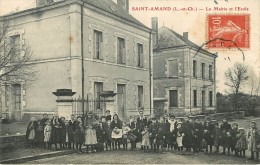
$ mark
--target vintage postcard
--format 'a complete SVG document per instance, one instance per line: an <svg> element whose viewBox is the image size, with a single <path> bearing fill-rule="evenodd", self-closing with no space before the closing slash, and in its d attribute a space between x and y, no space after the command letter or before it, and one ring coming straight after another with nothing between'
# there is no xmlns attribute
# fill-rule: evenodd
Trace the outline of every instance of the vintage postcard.
<svg viewBox="0 0 260 165"><path fill-rule="evenodd" d="M260 0L255 0L0 0L0 164L160 164L259 164L260 138Z"/></svg>

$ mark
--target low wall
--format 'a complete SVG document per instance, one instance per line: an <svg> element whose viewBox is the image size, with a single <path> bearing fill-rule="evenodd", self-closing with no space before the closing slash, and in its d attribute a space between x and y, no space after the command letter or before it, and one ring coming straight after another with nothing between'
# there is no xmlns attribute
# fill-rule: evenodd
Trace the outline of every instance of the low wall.
<svg viewBox="0 0 260 165"><path fill-rule="evenodd" d="M14 149L20 147L24 147L26 144L26 139L24 134L20 135L14 135L4 136L0 136L0 148L2 152L6 152L5 151Z"/></svg>

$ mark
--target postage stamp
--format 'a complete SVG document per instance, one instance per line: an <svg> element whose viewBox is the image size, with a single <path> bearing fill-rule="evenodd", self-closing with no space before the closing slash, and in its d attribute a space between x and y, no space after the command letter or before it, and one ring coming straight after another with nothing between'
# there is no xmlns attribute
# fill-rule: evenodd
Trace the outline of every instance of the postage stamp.
<svg viewBox="0 0 260 165"><path fill-rule="evenodd" d="M250 48L250 15L248 14L236 14L238 15L230 14L208 14L207 17L206 21L207 25L207 38L208 42L207 47L210 49L228 49L237 48L246 49Z"/></svg>

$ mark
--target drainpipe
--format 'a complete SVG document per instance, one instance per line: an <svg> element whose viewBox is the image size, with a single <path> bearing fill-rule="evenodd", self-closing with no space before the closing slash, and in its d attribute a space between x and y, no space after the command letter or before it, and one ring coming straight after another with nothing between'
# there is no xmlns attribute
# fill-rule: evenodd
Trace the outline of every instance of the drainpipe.
<svg viewBox="0 0 260 165"><path fill-rule="evenodd" d="M218 57L214 57L214 81L213 79L214 83L213 82L214 86L214 92L215 106L215 113L217 113L217 103L216 90L216 58Z"/></svg>
<svg viewBox="0 0 260 165"><path fill-rule="evenodd" d="M152 62L151 59L152 59L151 56L152 50L151 52L152 46L151 47L152 43L152 38L151 40L152 36L152 30L150 31L149 42L149 71L150 83L149 87L150 91L150 116L152 113L152 100L153 102L152 97L152 75L151 71L152 73L151 66L152 65L151 62Z"/></svg>
<svg viewBox="0 0 260 165"><path fill-rule="evenodd" d="M83 38L84 34L83 36L83 23L84 25L83 20L83 11L84 1L83 4L81 6L81 69L82 83L81 81L82 85L82 110L83 119L83 123L84 125L84 120L85 116L84 111L84 87L85 89L84 82L84 50L83 45L84 47L83 40L84 42Z"/></svg>

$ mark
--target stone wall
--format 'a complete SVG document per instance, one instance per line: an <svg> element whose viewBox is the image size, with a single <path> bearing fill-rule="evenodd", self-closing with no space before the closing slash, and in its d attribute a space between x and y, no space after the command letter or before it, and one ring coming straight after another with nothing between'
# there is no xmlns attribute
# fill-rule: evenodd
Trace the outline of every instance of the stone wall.
<svg viewBox="0 0 260 165"><path fill-rule="evenodd" d="M0 146L1 152L7 152L9 150L16 149L14 148L24 147L26 144L26 139L24 134L20 134L22 135L16 135L4 136L0 136Z"/></svg>

